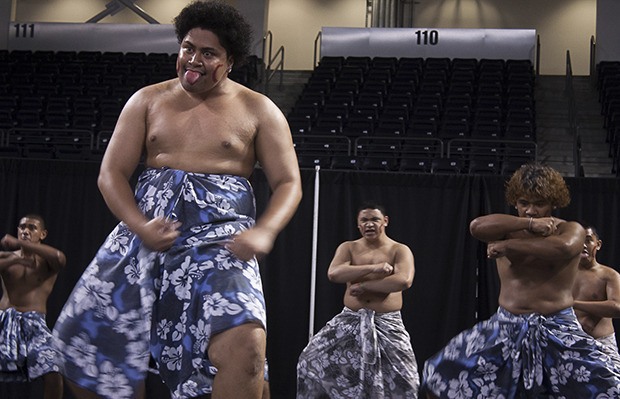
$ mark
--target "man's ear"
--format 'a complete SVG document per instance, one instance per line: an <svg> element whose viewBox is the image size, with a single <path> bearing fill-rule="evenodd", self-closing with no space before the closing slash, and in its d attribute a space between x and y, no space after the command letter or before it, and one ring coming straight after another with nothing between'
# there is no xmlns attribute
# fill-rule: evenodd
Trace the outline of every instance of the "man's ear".
<svg viewBox="0 0 620 399"><path fill-rule="evenodd" d="M43 241L46 237L48 233L47 230L42 230L40 236L41 241Z"/></svg>
<svg viewBox="0 0 620 399"><path fill-rule="evenodd" d="M385 226L387 226L389 221L389 217L388 216L384 216L384 222Z"/></svg>

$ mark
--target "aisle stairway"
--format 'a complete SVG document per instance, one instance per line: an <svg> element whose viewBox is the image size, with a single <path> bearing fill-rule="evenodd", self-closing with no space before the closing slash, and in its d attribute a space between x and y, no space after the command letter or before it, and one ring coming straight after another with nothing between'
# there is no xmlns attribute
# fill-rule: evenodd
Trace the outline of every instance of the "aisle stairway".
<svg viewBox="0 0 620 399"><path fill-rule="evenodd" d="M538 157L540 161L550 165L562 172L566 176L575 176L572 133L569 128L568 107L568 98L566 94L566 81L564 76L538 76L535 91L537 115ZM612 160L608 154L608 145L605 141L606 132L603 126L603 118L601 114L601 105L598 100L598 92L588 76L573 77L573 84L577 113L578 133L581 137L582 148L581 159L585 177L614 177L612 170Z"/></svg>

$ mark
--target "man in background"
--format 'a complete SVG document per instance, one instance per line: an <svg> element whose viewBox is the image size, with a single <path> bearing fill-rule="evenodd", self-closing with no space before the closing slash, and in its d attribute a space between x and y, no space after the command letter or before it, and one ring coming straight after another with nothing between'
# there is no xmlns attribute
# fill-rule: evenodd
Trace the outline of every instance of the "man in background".
<svg viewBox="0 0 620 399"><path fill-rule="evenodd" d="M17 228L17 237L7 234L1 241L3 249L0 253L0 281L2 285L2 296L0 300L0 381L30 382L42 376L44 383L45 399L62 399L63 383L58 363L59 355L53 348L51 332L46 323L47 301L52 291L59 272L67 264L64 253L42 242L48 235L43 218L38 215L30 214L21 218Z"/></svg>
<svg viewBox="0 0 620 399"><path fill-rule="evenodd" d="M620 318L620 274L616 270L597 261L597 253L602 246L602 241L595 227L589 225L585 227L586 235L584 247L579 264L577 276L573 289L574 302L573 307L580 323L586 332L603 344L606 353L620 366L620 360L613 322L613 318Z"/></svg>
<svg viewBox="0 0 620 399"><path fill-rule="evenodd" d="M400 311L402 307L402 292L411 286L414 278L414 258L410 248L389 238L385 232L389 219L382 205L367 203L358 208L357 226L362 237L356 240L343 242L337 249L328 271L329 281L346 284L344 299L344 310L327 323L310 341L299 357L297 368L297 399L321 398L325 395L334 398L372 399L377 398L417 398L419 379L416 362L409 335L402 322Z"/></svg>
<svg viewBox="0 0 620 399"><path fill-rule="evenodd" d="M537 163L521 165L506 184L506 202L515 208L518 215L502 214L491 214L478 217L470 223L470 231L473 237L487 244L487 258L495 260L500 281L499 308L494 315L457 335L441 350L425 362L422 387L428 398L499 398L532 397L603 398L617 395L620 384L620 371L601 350L600 345L581 328L573 309L573 288L585 239L585 231L579 223L562 220L551 215L555 209L565 207L570 203L569 190L561 174L553 168Z"/></svg>

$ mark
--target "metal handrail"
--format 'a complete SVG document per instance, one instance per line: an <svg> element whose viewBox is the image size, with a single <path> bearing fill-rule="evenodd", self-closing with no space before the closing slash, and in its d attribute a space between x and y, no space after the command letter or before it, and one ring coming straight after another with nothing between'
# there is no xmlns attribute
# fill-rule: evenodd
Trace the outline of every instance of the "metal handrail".
<svg viewBox="0 0 620 399"><path fill-rule="evenodd" d="M597 77L596 64L596 40L594 36L591 36L590 43L590 55L589 72L591 80L592 83L596 82Z"/></svg>
<svg viewBox="0 0 620 399"><path fill-rule="evenodd" d="M318 65L319 60L320 62L320 57L319 50L318 50L320 47L319 43L321 42L322 37L322 33L323 32L319 31L314 41L314 53L313 64L313 68L316 68Z"/></svg>
<svg viewBox="0 0 620 399"><path fill-rule="evenodd" d="M279 69L280 72L279 87L282 88L283 81L284 61L284 57L285 53L284 46L280 46L274 55L272 57L273 35L269 30L263 38L263 60L267 60L267 63L265 67L264 86L264 92L268 94L269 88L269 84L271 80ZM273 65L277 61L274 69L272 70ZM265 50L268 45L268 52ZM280 57L278 61L278 56Z"/></svg>
<svg viewBox="0 0 620 399"><path fill-rule="evenodd" d="M263 38L262 60L267 60L271 59L272 50L273 34L271 31L267 31ZM268 45L269 50L267 53L266 51L267 43Z"/></svg>
<svg viewBox="0 0 620 399"><path fill-rule="evenodd" d="M573 139L573 154L574 176L577 177L583 175L583 169L581 163L581 139L578 132L579 130L577 119L577 108L575 102L573 83L573 75L571 59L569 49L566 52L566 69L565 92L567 98L569 129Z"/></svg>
<svg viewBox="0 0 620 399"><path fill-rule="evenodd" d="M540 74L540 46L541 48L540 39L540 35L537 35L536 54L536 63L535 72L537 76Z"/></svg>

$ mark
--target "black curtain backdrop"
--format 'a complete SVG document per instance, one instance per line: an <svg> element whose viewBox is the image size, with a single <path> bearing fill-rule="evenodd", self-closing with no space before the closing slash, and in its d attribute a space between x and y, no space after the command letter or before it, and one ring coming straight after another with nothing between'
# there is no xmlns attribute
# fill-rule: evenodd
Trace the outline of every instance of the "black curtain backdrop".
<svg viewBox="0 0 620 399"><path fill-rule="evenodd" d="M478 215L496 212L515 213L504 201L505 176L440 175L320 170L319 174L317 264L314 333L341 310L344 286L327 281L326 272L336 247L343 241L359 237L355 220L357 206L365 200L374 200L384 205L390 218L387 230L389 236L410 246L414 254L416 270L413 286L404 293L403 320L410 334L420 370L424 362L458 332L487 317L496 310L499 285L494 265L486 259L485 247L469 235L469 222ZM96 185L99 164L0 158L0 234L10 233L15 235L17 222L25 213L39 213L47 220L49 234L46 242L63 250L69 259L66 269L61 272L48 304L48 324L52 326L75 283L117 221L107 208ZM290 399L295 397L296 364L298 356L308 341L315 181L317 171L302 170L304 196L298 210L287 227L279 236L272 252L261 264L268 314L268 346L272 399ZM566 178L573 198L570 206L556 213L558 217L595 224L604 242L598 261L616 268L620 263L619 227L620 179ZM251 180L255 190L259 216L271 193L261 169L257 169ZM169 398L156 376L151 376L147 385L148 399Z"/></svg>

